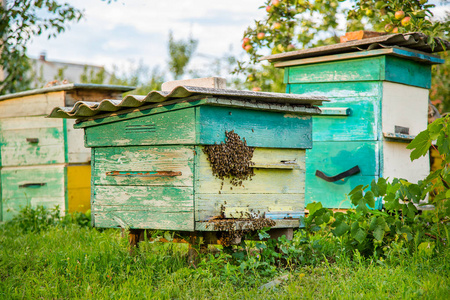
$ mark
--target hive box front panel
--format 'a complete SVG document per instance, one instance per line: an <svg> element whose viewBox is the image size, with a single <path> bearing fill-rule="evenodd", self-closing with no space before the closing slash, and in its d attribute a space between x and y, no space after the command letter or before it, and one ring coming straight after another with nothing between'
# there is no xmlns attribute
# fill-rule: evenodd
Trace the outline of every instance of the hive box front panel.
<svg viewBox="0 0 450 300"><path fill-rule="evenodd" d="M286 113L212 106L200 106L131 118L120 121L103 124L85 128L87 146L92 147L92 213L95 227L121 227L185 231L208 230L205 225L209 220L219 217L239 219L251 212L259 216L273 215L280 219L289 218L287 227L297 227L304 208L305 154L304 148L311 147L311 117ZM209 162L203 150L206 145L217 144L225 141L225 131L233 131L247 142L248 146L255 147L253 158L255 174L251 180L244 180L241 185L235 186L214 176Z"/></svg>
<svg viewBox="0 0 450 300"><path fill-rule="evenodd" d="M382 56L369 57L291 67L286 70L287 92L312 96L327 96L331 101L323 104L321 116L313 116L313 147L306 152L306 203L318 201L330 208L352 208L351 203L347 194L358 185L367 185L381 177L397 177L416 182L428 175L427 157L411 162L409 158L410 152L406 147L409 141L427 126L428 90L431 78L430 65L396 57ZM316 176L316 171L320 171L331 178L358 166L361 172L330 182ZM381 199L377 199L376 208L381 208Z"/></svg>
<svg viewBox="0 0 450 300"><path fill-rule="evenodd" d="M65 169L64 165L44 165L40 166L8 167L1 169L1 187L2 199L3 221L11 220L22 208L28 205L35 207L40 204L48 209L50 209L57 205L61 208L66 206L65 197L65 183L64 181Z"/></svg>

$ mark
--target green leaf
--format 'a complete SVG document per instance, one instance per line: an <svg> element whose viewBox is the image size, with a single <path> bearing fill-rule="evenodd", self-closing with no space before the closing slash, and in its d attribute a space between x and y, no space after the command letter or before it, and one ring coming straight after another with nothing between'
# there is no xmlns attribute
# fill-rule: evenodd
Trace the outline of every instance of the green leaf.
<svg viewBox="0 0 450 300"><path fill-rule="evenodd" d="M353 236L353 238L361 244L362 243L365 241L367 234L365 230L361 228L358 228L356 232Z"/></svg>
<svg viewBox="0 0 450 300"><path fill-rule="evenodd" d="M414 219L415 216L418 211L414 204L410 203L408 203L407 208L407 217L411 219Z"/></svg>
<svg viewBox="0 0 450 300"><path fill-rule="evenodd" d="M348 231L350 230L350 226L346 223L343 221L339 221L339 222L334 230L332 230L332 231L336 237L337 235L338 237L343 235Z"/></svg>
<svg viewBox="0 0 450 300"><path fill-rule="evenodd" d="M376 198L377 197L381 194L380 193L379 188L375 180L376 179L373 179L370 185L371 186L371 190Z"/></svg>
<svg viewBox="0 0 450 300"><path fill-rule="evenodd" d="M406 234L406 237L407 241L411 241L413 238L412 234L411 233L411 228L408 226L403 226L401 230L401 231L402 234Z"/></svg>
<svg viewBox="0 0 450 300"><path fill-rule="evenodd" d="M375 202L374 193L371 191L367 191L364 196L365 202L366 200L367 205L369 205L369 207L374 208L375 206Z"/></svg>
<svg viewBox="0 0 450 300"><path fill-rule="evenodd" d="M318 210L322 208L322 206L321 202L311 202L313 203L309 203L306 207L306 208L309 212L310 215L312 215Z"/></svg>
<svg viewBox="0 0 450 300"><path fill-rule="evenodd" d="M359 191L355 191L353 194L352 193L350 198L352 203L352 204L356 206L360 201L363 197L363 191L361 190L357 190Z"/></svg>
<svg viewBox="0 0 450 300"><path fill-rule="evenodd" d="M381 177L382 178L379 178L377 183L379 194L378 196L384 196L386 193L387 187L387 183L386 179Z"/></svg>
<svg viewBox="0 0 450 300"><path fill-rule="evenodd" d="M384 228L384 227L379 226L377 227L376 227L373 233L374 236L376 240L381 241L383 240L385 231Z"/></svg>
<svg viewBox="0 0 450 300"><path fill-rule="evenodd" d="M410 156L411 160L412 161L426 155L428 151L431 146L431 141L428 129L424 131L420 132L411 142L407 147L407 149L415 149L411 152Z"/></svg>
<svg viewBox="0 0 450 300"><path fill-rule="evenodd" d="M350 196L356 193L357 192L362 190L364 186L365 185L359 185L355 187L349 194Z"/></svg>
<svg viewBox="0 0 450 300"><path fill-rule="evenodd" d="M323 220L326 224L327 223L329 222L331 217L331 213L329 211L324 214L323 215Z"/></svg>
<svg viewBox="0 0 450 300"><path fill-rule="evenodd" d="M444 118L438 118L440 119L436 119L435 121L428 125L427 129L429 133L429 139L432 140L436 140L442 131L442 130L444 126Z"/></svg>

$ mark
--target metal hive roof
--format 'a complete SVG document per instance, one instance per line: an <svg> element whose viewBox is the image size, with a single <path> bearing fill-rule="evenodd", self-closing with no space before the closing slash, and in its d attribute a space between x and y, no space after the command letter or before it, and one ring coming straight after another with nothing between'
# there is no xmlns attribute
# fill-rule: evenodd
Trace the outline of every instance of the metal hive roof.
<svg viewBox="0 0 450 300"><path fill-rule="evenodd" d="M270 62L276 62L297 59L313 57L336 54L360 51L367 50L371 50L389 47L393 47L397 46L429 53L432 53L444 51L450 48L450 42L448 41L436 38L437 45L432 49L428 42L428 36L421 33L408 33L404 34L392 34L369 38L332 45L318 47L283 53L262 57L260 60L267 60Z"/></svg>
<svg viewBox="0 0 450 300"><path fill-rule="evenodd" d="M55 86L31 90L0 96L0 101L6 100L14 98L33 95L38 94L54 92L60 91L83 90L104 90L121 92L122 93L135 89L135 87L129 86L114 85L92 84L88 84L71 83L67 84L57 85Z"/></svg>
<svg viewBox="0 0 450 300"><path fill-rule="evenodd" d="M145 96L133 95L127 96L121 100L112 100L106 99L99 102L91 102L79 101L72 107L55 107L47 117L56 118L75 118L80 119L133 108L138 108L145 105L168 102L181 102L186 100L186 98L194 96L215 97L228 99L243 100L249 102L257 102L308 107L314 108L313 112L319 109L312 107L315 105L321 105L323 101L328 101L326 97L312 96L304 96L296 94L291 94L264 92L243 91L228 89L219 89L198 87L186 86L179 86L169 92L163 91L153 91Z"/></svg>

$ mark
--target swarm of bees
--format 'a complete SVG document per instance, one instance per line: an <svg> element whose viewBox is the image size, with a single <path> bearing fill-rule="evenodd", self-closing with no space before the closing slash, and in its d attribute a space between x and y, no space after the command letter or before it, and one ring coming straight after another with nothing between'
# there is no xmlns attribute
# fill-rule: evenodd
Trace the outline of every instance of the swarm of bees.
<svg viewBox="0 0 450 300"><path fill-rule="evenodd" d="M233 131L225 132L226 139L225 143L221 142L220 144L208 145L203 148L203 152L207 155L214 175L223 181L225 178L230 179L230 183L234 186L242 186L242 181L249 179L254 175L254 170L250 167L254 164L251 160L253 156L254 148L247 146L245 138L241 140L240 136Z"/></svg>
<svg viewBox="0 0 450 300"><path fill-rule="evenodd" d="M263 228L272 227L276 225L276 221L262 217L254 218L251 217L246 219L222 219L213 221L214 227L215 230L220 231L220 238L222 245L227 246L232 245L234 241L243 237L247 234L263 229Z"/></svg>

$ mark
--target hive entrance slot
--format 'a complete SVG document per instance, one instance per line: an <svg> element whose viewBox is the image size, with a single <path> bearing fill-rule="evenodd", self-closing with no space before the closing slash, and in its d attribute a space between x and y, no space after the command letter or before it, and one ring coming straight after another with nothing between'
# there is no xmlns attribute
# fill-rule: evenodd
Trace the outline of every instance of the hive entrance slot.
<svg viewBox="0 0 450 300"><path fill-rule="evenodd" d="M156 132L156 125L154 124L144 124L138 125L140 124L135 124L133 125L126 125L125 130L126 133L152 133Z"/></svg>

